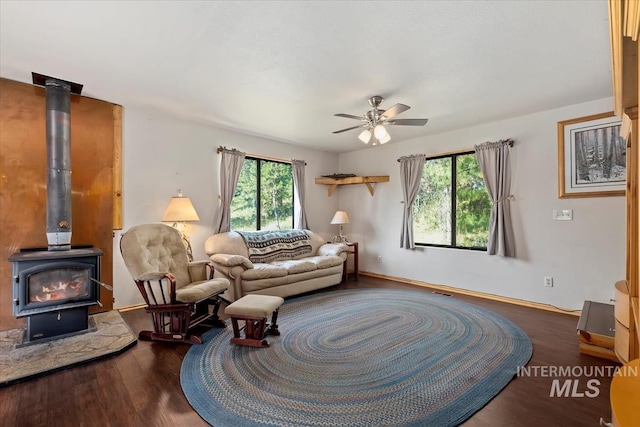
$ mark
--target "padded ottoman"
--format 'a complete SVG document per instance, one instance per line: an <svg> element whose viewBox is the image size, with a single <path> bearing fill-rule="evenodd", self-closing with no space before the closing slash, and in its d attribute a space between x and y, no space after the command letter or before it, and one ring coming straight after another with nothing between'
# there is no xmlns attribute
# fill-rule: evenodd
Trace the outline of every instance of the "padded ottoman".
<svg viewBox="0 0 640 427"><path fill-rule="evenodd" d="M249 294L239 299L226 307L225 312L231 319L234 335L230 342L234 344L256 347L268 347L269 345L265 339L265 335L271 335L276 336L280 335L277 324L278 307L285 301L282 297L254 294ZM240 329L239 322L241 320L245 322L244 327ZM271 324L267 325L267 319L271 314ZM243 328L246 336L242 337L240 333Z"/></svg>

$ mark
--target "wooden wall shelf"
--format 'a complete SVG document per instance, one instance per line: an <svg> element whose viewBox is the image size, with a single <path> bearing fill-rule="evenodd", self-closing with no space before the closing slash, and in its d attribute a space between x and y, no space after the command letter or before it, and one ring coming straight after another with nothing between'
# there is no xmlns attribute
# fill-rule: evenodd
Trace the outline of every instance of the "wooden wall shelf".
<svg viewBox="0 0 640 427"><path fill-rule="evenodd" d="M338 185L342 185L365 184L373 197L374 193L374 187L370 184L381 182L389 182L389 175L385 176L359 176L342 178L336 179L337 178L322 177L314 179L316 184L320 184L329 185L328 192L328 196L332 195Z"/></svg>

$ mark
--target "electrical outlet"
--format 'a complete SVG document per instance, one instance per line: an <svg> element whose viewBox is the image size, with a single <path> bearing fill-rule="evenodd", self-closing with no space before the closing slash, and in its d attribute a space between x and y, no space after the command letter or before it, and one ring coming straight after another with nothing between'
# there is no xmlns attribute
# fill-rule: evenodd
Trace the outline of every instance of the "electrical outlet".
<svg viewBox="0 0 640 427"><path fill-rule="evenodd" d="M543 281L544 279L544 286L547 287L553 287L553 277L549 276L544 276Z"/></svg>
<svg viewBox="0 0 640 427"><path fill-rule="evenodd" d="M380 255L378 255L377 259L378 263L382 263L382 256Z"/></svg>

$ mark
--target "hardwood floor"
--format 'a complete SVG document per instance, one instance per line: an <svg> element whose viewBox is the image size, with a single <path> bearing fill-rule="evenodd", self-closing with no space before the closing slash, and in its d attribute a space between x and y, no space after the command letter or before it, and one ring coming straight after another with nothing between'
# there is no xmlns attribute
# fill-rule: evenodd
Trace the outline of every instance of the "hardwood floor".
<svg viewBox="0 0 640 427"><path fill-rule="evenodd" d="M204 426L208 425L192 409L182 393L179 377L181 362L190 346L182 344L151 343L141 341L133 348L118 356L0 389L0 426ZM532 376L521 376L510 382L503 391L465 423L463 427L597 426L601 416L608 422L611 416L609 401L610 375L570 377L579 380L577 392L594 391L586 388L587 381L593 379L601 382L597 387L598 395L594 397L549 397L554 377ZM611 362L579 353L576 329L578 317L455 294L452 297L487 308L511 320L525 331L533 343L534 351L528 366L574 367L619 366ZM352 281L318 292L330 292L338 289L379 287L410 289L425 292L433 292L429 289L360 275L360 281ZM124 317L135 332L151 327L150 318L142 309L123 313ZM286 319L280 319L280 329L286 328Z"/></svg>

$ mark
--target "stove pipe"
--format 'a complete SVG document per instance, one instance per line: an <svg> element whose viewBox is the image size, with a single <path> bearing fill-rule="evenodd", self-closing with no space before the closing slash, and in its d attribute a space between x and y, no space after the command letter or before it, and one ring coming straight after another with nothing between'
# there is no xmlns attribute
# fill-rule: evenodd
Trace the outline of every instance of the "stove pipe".
<svg viewBox="0 0 640 427"><path fill-rule="evenodd" d="M46 209L47 227L46 232L49 251L65 251L71 249L72 222L71 207L71 150L70 127L70 92L80 93L82 86L77 84L33 73L33 83L45 86L46 102L46 140L47 162L47 190Z"/></svg>

